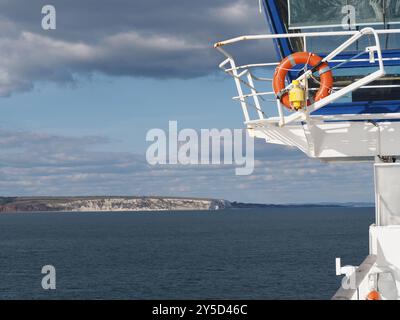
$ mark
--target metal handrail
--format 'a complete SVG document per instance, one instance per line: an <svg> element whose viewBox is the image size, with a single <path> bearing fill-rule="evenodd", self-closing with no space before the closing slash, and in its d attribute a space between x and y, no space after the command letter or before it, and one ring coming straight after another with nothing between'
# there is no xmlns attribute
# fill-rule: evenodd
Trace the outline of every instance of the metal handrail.
<svg viewBox="0 0 400 320"><path fill-rule="evenodd" d="M214 44L214 48L219 48L226 45L235 43L243 41L254 40L261 40L274 39L287 38L310 37L317 37L340 36L352 36L362 31L343 31L321 32L298 33L276 34L250 35L246 35L237 37L223 41L218 42ZM400 29L386 29L382 30L375 30L375 34L393 34L400 33ZM366 27L362 30L367 29Z"/></svg>
<svg viewBox="0 0 400 320"><path fill-rule="evenodd" d="M368 27L358 31L327 32L321 33L271 34L265 35L243 36L219 42L214 45L226 58L219 66L225 72L233 76L239 94L232 99L240 101L244 115L246 124L254 123L254 120L250 120L248 109L248 103L246 99L253 98L255 106L258 112L259 118L264 123L267 119L269 123L275 123L281 126L286 125L295 121L309 121L311 113L360 88L387 88L400 87L400 85L384 85L368 86L368 84L385 75L384 65L384 61L400 60L400 57L383 58L380 45L379 34L387 34L400 33L400 29L386 30L375 30L372 28ZM364 77L345 87L334 87L335 92L306 108L306 110L301 110L285 116L280 101L276 99L279 117L265 117L265 113L262 111L259 99L266 101L272 101L263 99L263 96L273 95L276 93L269 91L264 91L260 92L256 90L253 80L258 81L272 81L272 78L264 78L256 76L249 70L253 68L268 67L279 65L275 62L251 64L236 66L235 61L232 55L221 47L242 41L253 40L304 37L302 38L314 37L339 36L340 35L350 35L351 37L321 60L327 62L338 62L342 63L348 61L368 61L375 66L377 63L378 70ZM373 35L376 44L365 48L365 53L370 53L370 59L357 59L359 58L353 60L335 59L335 57L341 53L358 40L365 35ZM308 70L301 75L297 80L302 80L311 76L312 72ZM242 85L250 89L250 93L244 95ZM247 79L242 78L245 74ZM230 64L229 68L224 66ZM290 88L289 84L286 89ZM382 117L386 117L385 113Z"/></svg>

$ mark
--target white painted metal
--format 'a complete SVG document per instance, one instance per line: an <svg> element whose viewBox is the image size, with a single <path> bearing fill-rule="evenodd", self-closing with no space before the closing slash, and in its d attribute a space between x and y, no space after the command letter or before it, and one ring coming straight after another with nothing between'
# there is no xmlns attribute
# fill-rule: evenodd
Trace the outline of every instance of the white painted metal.
<svg viewBox="0 0 400 320"><path fill-rule="evenodd" d="M375 181L376 209L376 224L379 226L396 225L400 225L400 163L380 163L374 165Z"/></svg>
<svg viewBox="0 0 400 320"><path fill-rule="evenodd" d="M336 275L355 276L354 288L340 288L333 299L365 299L371 290L379 290L382 299L400 299L400 289L400 163L377 163L400 156L400 113L320 115L312 115L312 112L360 88L369 88L398 87L398 85L367 85L385 74L384 63L391 60L399 60L400 57L382 58L378 34L387 34L400 33L400 29L392 30L375 30L371 28L366 28L360 31L327 32L321 33L293 33L277 35L242 36L215 44L216 48L227 58L219 67L234 77L239 96L233 98L240 101L245 117L245 124L251 136L264 139L269 143L279 144L296 147L310 157L328 161L349 161L375 160L374 170L375 176L376 223L370 227L370 254L359 267L351 266L342 267L340 258L336 259ZM364 51L369 52L369 59L354 59L354 61L368 61L375 66L378 60L377 70L346 87L338 88L329 96L300 111L287 115L279 100L275 100L277 115L267 114L259 101L263 96L274 95L272 91L257 91L255 81L272 81L272 79L258 77L253 74L253 69L274 66L278 63L264 63L236 66L233 57L220 47L242 41L302 37L305 44L308 37L347 36L351 37L326 57L324 61L330 62L343 60L333 60L337 55L363 36L372 34L376 45L366 47ZM250 119L248 109L250 105L246 100L253 98L253 106L257 109L258 119ZM300 79L309 76L310 72L306 72ZM242 86L246 87L250 92L244 93ZM229 63L229 68L224 67ZM246 80L242 79L246 75Z"/></svg>
<svg viewBox="0 0 400 320"><path fill-rule="evenodd" d="M373 160L377 156L396 156L400 155L400 122L392 122L388 121L375 123L370 121L359 121L355 122L345 121L335 122L317 121L317 118L312 121L301 124L291 125L287 125L280 127L273 123L268 123L268 120L247 123L247 127L251 130L253 136L264 139L269 143L280 144L294 146L298 148L312 158L317 158L328 161L340 161L363 158L366 160ZM336 119L347 120L345 116L332 116L332 119ZM313 145L313 149L308 149L308 144Z"/></svg>
<svg viewBox="0 0 400 320"><path fill-rule="evenodd" d="M366 260L356 269L355 276L355 288L345 288L341 287L332 299L336 300L365 300L368 294L372 290L378 290L382 300L400 300L400 256L399 252L400 234L400 225L379 226L371 225L369 230L370 244L370 253ZM345 276L349 277L350 273Z"/></svg>
<svg viewBox="0 0 400 320"><path fill-rule="evenodd" d="M399 250L400 237L400 163L374 163L375 181L376 213L376 223L370 226L369 237L370 256L357 268L356 277L356 284L355 288L345 288L341 287L332 299L357 299L364 300L371 290L377 290L380 294L382 300L387 300L400 299L400 248ZM338 261L336 261L336 273L345 274L344 270L338 269ZM347 273L345 277L350 277Z"/></svg>
<svg viewBox="0 0 400 320"><path fill-rule="evenodd" d="M245 94L241 97L242 96L235 96L231 98L234 100L240 100L241 98L245 98L257 96L262 96L275 95L275 92L271 91L263 92L256 92L256 89L254 94L253 92L250 94ZM400 85L364 85L366 86L361 86L360 89L370 89L389 88L400 88ZM333 87L333 90L339 90L345 87ZM309 91L316 91L319 89L315 88L310 88ZM271 81L273 80L268 80Z"/></svg>
<svg viewBox="0 0 400 320"><path fill-rule="evenodd" d="M257 99L259 93L257 93L256 89L255 91L253 79L251 73L246 70L247 74L247 79L249 84L251 88L251 93L258 115L260 119L264 119L264 118L259 100L258 97Z"/></svg>
<svg viewBox="0 0 400 320"><path fill-rule="evenodd" d="M383 65L381 49L380 44L379 37L376 31L372 28L367 27L363 29L354 35L323 59L324 62L328 62L345 50L351 45L357 41L363 36L368 34L372 34L375 39L375 47L367 47L366 50L370 52L373 50L377 53L378 59L379 68L378 70L340 90L335 92L331 94L325 98L315 103L307 108L307 113L309 114L319 109L324 106L333 102L347 94L356 90L361 87L366 85L376 80L385 75L384 65ZM298 112L298 118L302 118L302 114ZM292 117L290 121L296 120L296 117ZM305 77L307 73L306 73L301 77ZM286 123L290 123L287 120Z"/></svg>
<svg viewBox="0 0 400 320"><path fill-rule="evenodd" d="M338 276L342 274L341 271L341 258L336 258L336 275Z"/></svg>
<svg viewBox="0 0 400 320"><path fill-rule="evenodd" d="M343 266L342 268L341 263L341 258L336 258L336 276L345 275L349 278L356 272L357 268L357 267L349 265Z"/></svg>
<svg viewBox="0 0 400 320"><path fill-rule="evenodd" d="M241 69L246 69L262 67L271 67L276 66L280 63L278 62L273 62L269 63L266 63L250 64L238 66L234 68L232 68L222 69L226 72L232 71L234 69L240 70ZM390 58L382 58L382 61L396 61L400 60L400 58L396 57L392 57ZM352 59L353 62L366 62L370 61L370 59L366 59L356 58L357 59ZM332 62L338 63L342 62L346 62L348 60L340 59L333 59L329 61Z"/></svg>
<svg viewBox="0 0 400 320"><path fill-rule="evenodd" d="M220 66L223 70L233 76L239 95L232 99L240 101L245 119L245 124L254 136L262 138L272 143L295 145L309 156L331 161L354 159L373 159L381 150L383 155L400 156L400 146L396 143L400 128L399 124L391 120L400 120L400 113L325 115L312 115L313 112L360 88L377 88L396 87L400 85L367 85L385 75L384 62L393 59L400 59L400 57L389 58L383 59L379 40L379 34L400 33L400 29L392 30L375 30L371 28L365 28L360 31L327 32L321 33L303 33L272 35L244 36L217 43L215 47L227 58ZM253 74L253 68L276 65L276 63L269 63L249 64L242 66L236 66L233 56L220 47L245 40L256 40L301 37L303 41L309 37L317 37L338 36L347 35L351 37L322 60L329 62L333 61L335 57L361 38L367 35L372 35L375 43L364 48L364 52L370 52L370 59L363 59L363 61L378 62L377 70L356 81L345 87L339 87L330 95L303 110L287 114L279 101L275 102L277 117L266 111L260 101L263 97L275 95L273 91L257 91L255 81L272 81L272 79L258 77ZM258 115L258 119L251 119L249 113L249 107L255 108ZM377 149L377 138L385 141L381 149ZM310 75L310 70L301 76L300 80ZM377 126L375 120L386 120ZM250 97L253 101L250 105L248 101ZM248 88L248 93L245 93L244 88ZM230 62L229 68L224 67ZM263 100L268 102L273 100Z"/></svg>
<svg viewBox="0 0 400 320"><path fill-rule="evenodd" d="M351 36L355 34L359 33L359 31L334 31L330 32L320 32L298 33L276 34L250 35L246 35L219 42L214 45L215 49L227 45L232 44L243 41L256 40L263 40L285 38L289 38L308 37L306 38L315 37L324 37L347 36ZM376 34L395 34L400 33L400 29L386 29L382 30L376 30Z"/></svg>
<svg viewBox="0 0 400 320"><path fill-rule="evenodd" d="M363 262L355 271L355 287L345 288L341 286L332 299L335 300L365 300L366 297L374 284L371 284L369 280L370 276L374 271L376 267L376 255L369 255Z"/></svg>
<svg viewBox="0 0 400 320"><path fill-rule="evenodd" d="M328 62L348 48L351 45L359 40L363 35L372 34L375 39L375 46L365 48L371 51L374 47L378 56L379 69L378 70L343 88L316 102L310 106L308 106L306 112L302 110L296 112L286 117L285 118L284 125L300 120L304 121L311 113L325 106L350 93L376 80L385 75L385 73L380 46L379 36L373 28L365 28L355 34L323 59L324 62ZM311 76L311 69L299 77L297 80L302 80ZM291 85L289 84L286 89L289 89Z"/></svg>
<svg viewBox="0 0 400 320"><path fill-rule="evenodd" d="M377 273L381 273L379 278L380 284L378 283L379 290L383 296L383 299L399 299L400 277L400 256L399 252L400 234L400 225L378 226L374 225L370 227L370 252L377 257L375 265L375 270L371 270Z"/></svg>

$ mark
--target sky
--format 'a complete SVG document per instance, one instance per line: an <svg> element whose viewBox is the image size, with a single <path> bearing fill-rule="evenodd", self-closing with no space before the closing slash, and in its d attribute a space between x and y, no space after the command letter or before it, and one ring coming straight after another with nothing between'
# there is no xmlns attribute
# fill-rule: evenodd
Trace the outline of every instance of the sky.
<svg viewBox="0 0 400 320"><path fill-rule="evenodd" d="M212 46L217 41L245 34L269 33L264 15L258 12L258 0L204 0L200 1L124 0L0 0L0 196L113 195L154 195L221 198L234 201L272 203L373 202L373 185L372 164L328 164L309 159L299 151L286 147L266 144L261 140L256 140L255 149L256 168L251 176L237 176L231 165L148 165L145 154L150 144L146 139L147 132L155 128L168 129L168 121L177 121L179 129L243 128L243 120L240 106L230 98L236 94L233 81L217 69L222 57ZM276 56L272 42L238 49L238 56L251 62L274 61ZM56 30L43 30L41 9L49 3L56 8Z"/></svg>

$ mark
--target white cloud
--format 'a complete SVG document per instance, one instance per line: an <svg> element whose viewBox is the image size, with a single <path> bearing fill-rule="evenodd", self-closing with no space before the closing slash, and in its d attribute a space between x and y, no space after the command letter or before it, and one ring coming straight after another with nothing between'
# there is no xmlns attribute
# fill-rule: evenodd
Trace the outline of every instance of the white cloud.
<svg viewBox="0 0 400 320"><path fill-rule="evenodd" d="M53 4L57 9L57 30L49 32L40 29L33 14L40 8L40 3L35 0L28 1L16 0L12 2L0 3L0 89L0 96L6 96L16 92L30 90L37 81L74 82L77 74L89 74L96 72L117 76L149 77L158 78L187 78L203 76L219 71L217 66L221 57L212 47L213 42L229 36L237 35L237 32L266 32L264 17L257 13L257 2L251 3L243 0L229 1L203 1L199 3L176 1L159 1L153 4L126 0L120 0L112 7L108 1L83 0L78 7L74 2L55 0ZM251 54L260 55L261 50L252 50ZM271 56L273 48L269 52L264 52L262 56ZM71 21L66 17L75 17ZM21 12L21 6L26 8Z"/></svg>
<svg viewBox="0 0 400 320"><path fill-rule="evenodd" d="M271 203L296 203L334 201L344 202L349 201L373 201L372 170L370 164L327 164L307 158L298 151L266 145L261 149L253 176L236 176L233 165L211 165L187 166L177 165L151 166L146 163L145 156L127 152L103 152L98 150L102 145L113 142L103 137L67 137L42 133L0 130L0 141L3 150L0 156L0 194L9 196L22 195L98 195L106 194L135 195L170 195L216 197L227 198L231 200ZM19 145L18 151L12 145Z"/></svg>

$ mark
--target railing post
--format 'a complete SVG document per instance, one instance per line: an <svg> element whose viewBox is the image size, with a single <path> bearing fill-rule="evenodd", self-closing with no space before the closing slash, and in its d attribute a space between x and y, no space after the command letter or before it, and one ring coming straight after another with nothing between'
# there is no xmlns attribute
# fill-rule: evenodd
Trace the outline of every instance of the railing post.
<svg viewBox="0 0 400 320"><path fill-rule="evenodd" d="M249 121L250 119L246 102L244 97L243 96L243 92L239 76L237 71L235 62L234 62L233 58L230 58L229 57L232 70L232 74L236 85L241 105L245 120L245 122Z"/></svg>
<svg viewBox="0 0 400 320"><path fill-rule="evenodd" d="M276 100L278 112L280 120L279 121L279 126L284 126L285 124L285 118L282 105L279 99Z"/></svg>
<svg viewBox="0 0 400 320"><path fill-rule="evenodd" d="M254 83L251 72L248 69L247 71L247 79L251 87L251 91L253 98L254 103L256 107L258 115L260 120L263 120L264 118L263 112L262 111L261 106L259 102L259 97L257 96L257 92L254 88Z"/></svg>
<svg viewBox="0 0 400 320"><path fill-rule="evenodd" d="M222 53L227 58L224 62L220 64L220 68L233 76L238 94L234 99L240 101L246 123L251 122L248 108L253 106L257 109L258 120L262 122L264 120L277 125L282 126L298 121L309 121L313 119L312 113L315 111L353 91L366 86L373 81L382 77L385 73L383 60L396 59L394 58L387 58L383 59L379 39L379 34L391 34L400 33L400 29L390 30L376 30L368 27L358 31L312 33L293 33L274 35L269 34L267 35L243 36L216 43L214 47ZM328 96L314 103L306 108L306 110L296 112L289 115L285 115L281 103L277 100L277 106L279 117L267 115L261 110L261 106L260 99L264 100L262 96L269 94L274 94L274 92L263 92L259 93L253 83L260 80L250 72L252 67L264 67L274 65L277 63L264 63L245 65L237 67L233 56L221 48L226 45L236 43L241 41L286 38L302 38L304 50L308 50L308 41L309 37L345 36L352 36L321 60L324 62L336 61L334 59L337 55L345 50L351 45L362 37L371 33L375 39L375 46L369 47L370 55L374 61L376 51L378 64L380 69L338 90L333 92ZM305 87L307 94L310 89L308 86L307 80L312 71L308 70L296 80L306 80ZM249 94L244 94L243 84L251 89ZM252 95L254 101L254 105L246 100ZM230 62L231 68L224 68L222 67ZM384 118L393 118L392 115L385 115ZM247 80L243 77L247 75ZM354 118L359 115L353 115ZM238 71L245 70L242 72Z"/></svg>

